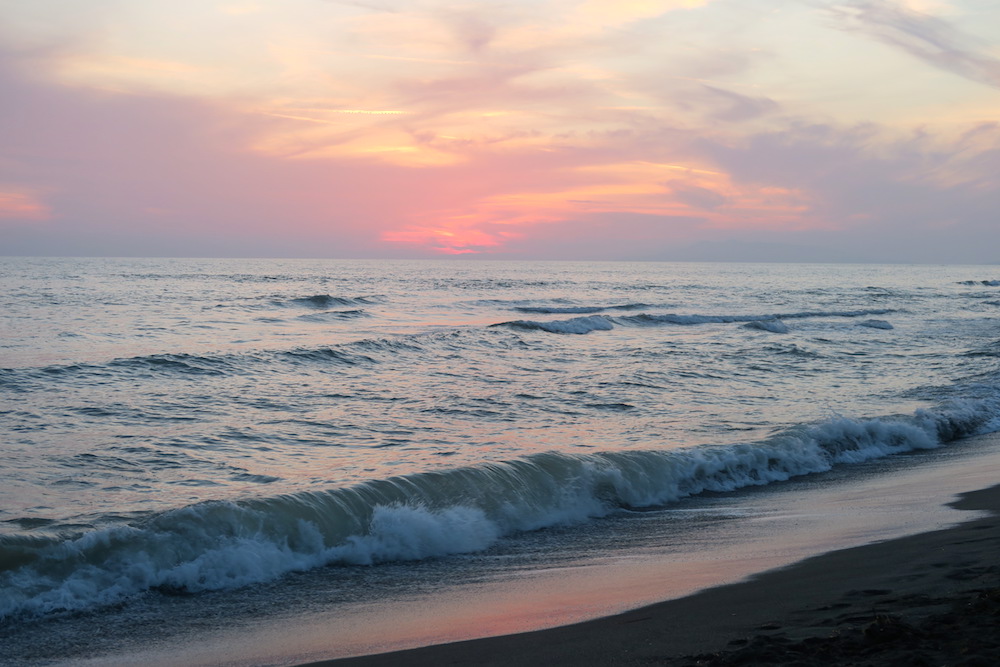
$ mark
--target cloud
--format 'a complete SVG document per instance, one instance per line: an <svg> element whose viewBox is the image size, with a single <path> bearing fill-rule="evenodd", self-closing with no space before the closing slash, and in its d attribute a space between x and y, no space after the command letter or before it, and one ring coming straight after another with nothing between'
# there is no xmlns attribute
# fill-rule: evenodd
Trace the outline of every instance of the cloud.
<svg viewBox="0 0 1000 667"><path fill-rule="evenodd" d="M706 5L712 0L585 0L576 9L575 13L578 20L602 26L628 24L642 19L653 18L676 10L692 9Z"/></svg>
<svg viewBox="0 0 1000 667"><path fill-rule="evenodd" d="M365 2L361 0L324 0L327 2L334 4L360 8L365 10L378 12L391 13L396 13L402 11L388 2L379 3L375 2Z"/></svg>
<svg viewBox="0 0 1000 667"><path fill-rule="evenodd" d="M866 261L888 258L912 261L994 262L995 211L1000 209L1000 185L993 176L1000 153L1000 128L987 123L970 132L950 137L917 131L898 133L877 125L847 127L801 123L788 126L779 131L762 132L735 142L703 140L700 147L738 183L748 186L778 185L800 191L807 206L798 217L810 223L799 229L803 237L825 238L824 243L839 246L843 255L863 256Z"/></svg>
<svg viewBox="0 0 1000 667"><path fill-rule="evenodd" d="M31 79L30 73L45 65L36 59L0 54L0 83L6 103L0 107L0 183L18 183L17 190L0 186L5 195L4 218L51 216L46 226L1 224L4 251L25 254L189 254L258 255L271 253L306 254L341 256L377 254L379 231L404 215L409 207L433 206L440 192L431 187L431 174L409 174L404 180L397 167L361 162L314 164L262 155L251 147L282 121L241 112L239 108L178 96L147 94L126 95L64 87ZM44 203L31 193L45 193Z"/></svg>
<svg viewBox="0 0 1000 667"><path fill-rule="evenodd" d="M965 34L944 19L917 11L899 3L883 0L862 0L834 6L831 11L843 28L860 32L891 46L898 48L928 64L978 83L1000 89L1000 60L982 51L971 36Z"/></svg>
<svg viewBox="0 0 1000 667"><path fill-rule="evenodd" d="M729 202L729 197L713 189L689 184L688 182L675 180L665 183L672 191L673 198L694 208L710 211L725 205Z"/></svg>
<svg viewBox="0 0 1000 667"><path fill-rule="evenodd" d="M707 102L715 108L710 113L710 117L727 122L737 122L755 119L778 110L779 106L775 101L766 97L751 97L705 84L703 88L707 95Z"/></svg>
<svg viewBox="0 0 1000 667"><path fill-rule="evenodd" d="M38 221L49 220L52 216L51 208L42 201L35 193L10 186L5 187L0 184L0 220L27 221Z"/></svg>

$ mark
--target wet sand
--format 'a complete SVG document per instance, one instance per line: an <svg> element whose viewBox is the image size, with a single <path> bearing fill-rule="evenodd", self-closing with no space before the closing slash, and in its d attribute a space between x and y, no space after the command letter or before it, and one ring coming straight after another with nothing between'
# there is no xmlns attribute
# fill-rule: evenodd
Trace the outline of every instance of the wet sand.
<svg viewBox="0 0 1000 667"><path fill-rule="evenodd" d="M739 583L706 590L691 596L592 621L547 630L447 644L397 652L313 663L312 667L367 667L465 665L749 665L753 664L840 665L1000 665L1000 485L986 489L962 494L954 508L990 512L951 528L823 554Z"/></svg>

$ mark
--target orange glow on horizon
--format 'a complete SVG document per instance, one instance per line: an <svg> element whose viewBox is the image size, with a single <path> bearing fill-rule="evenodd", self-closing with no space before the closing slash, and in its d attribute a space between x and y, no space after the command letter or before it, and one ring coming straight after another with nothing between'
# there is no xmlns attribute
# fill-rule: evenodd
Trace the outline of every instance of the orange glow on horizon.
<svg viewBox="0 0 1000 667"><path fill-rule="evenodd" d="M599 214L612 221L615 215L640 215L663 219L700 220L704 226L723 229L757 228L775 230L830 226L819 224L809 216L810 198L806 193L789 188L738 186L722 171L682 165L637 161L637 162L567 169L564 176L587 182L578 186L555 190L521 190L487 195L468 202L464 210L427 215L393 230L384 231L379 238L385 242L423 247L447 254L483 253L502 249L512 240L530 237L532 229L542 225L568 223Z"/></svg>
<svg viewBox="0 0 1000 667"><path fill-rule="evenodd" d="M489 233L475 228L469 221L455 219L450 221L446 220L435 226L426 226L412 225L399 230L385 232L381 235L383 240L392 243L412 244L431 248L435 251L444 254L478 254L501 246L503 241L509 239L511 235L504 233Z"/></svg>

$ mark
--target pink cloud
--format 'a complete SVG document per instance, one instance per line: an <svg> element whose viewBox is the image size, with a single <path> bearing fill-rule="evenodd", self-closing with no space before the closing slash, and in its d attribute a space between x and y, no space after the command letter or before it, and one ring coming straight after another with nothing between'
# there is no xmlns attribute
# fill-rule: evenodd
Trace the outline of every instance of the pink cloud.
<svg viewBox="0 0 1000 667"><path fill-rule="evenodd" d="M7 188L0 187L0 219L19 221L44 221L52 218L52 209L40 200L34 193Z"/></svg>

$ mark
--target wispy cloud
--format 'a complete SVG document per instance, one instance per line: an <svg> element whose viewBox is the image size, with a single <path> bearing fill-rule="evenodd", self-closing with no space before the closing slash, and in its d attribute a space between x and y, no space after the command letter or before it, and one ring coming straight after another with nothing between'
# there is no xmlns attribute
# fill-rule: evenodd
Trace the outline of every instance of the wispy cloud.
<svg viewBox="0 0 1000 667"><path fill-rule="evenodd" d="M779 105L773 100L766 97L752 97L713 86L704 85L704 90L707 94L709 104L715 108L710 113L712 118L725 121L736 122L754 119L779 110Z"/></svg>
<svg viewBox="0 0 1000 667"><path fill-rule="evenodd" d="M1000 88L1000 60L986 52L976 40L944 19L912 9L905 4L888 0L860 0L835 6L830 10L843 28L860 32L901 50L937 68L994 88Z"/></svg>

